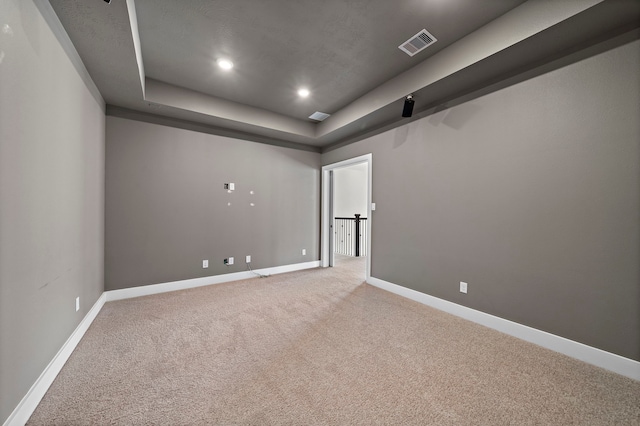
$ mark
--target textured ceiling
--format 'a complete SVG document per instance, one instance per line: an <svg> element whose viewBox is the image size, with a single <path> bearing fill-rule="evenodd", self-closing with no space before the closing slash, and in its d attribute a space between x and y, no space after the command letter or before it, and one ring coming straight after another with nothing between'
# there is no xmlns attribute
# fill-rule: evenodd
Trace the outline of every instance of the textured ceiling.
<svg viewBox="0 0 640 426"><path fill-rule="evenodd" d="M562 54L638 27L640 3L636 0L584 0L580 1L522 0L329 0L325 1L195 0L112 0L110 5L101 0L51 0L50 2L111 111L136 111L137 117L168 117L175 123L192 123L216 133L269 143L292 144L321 147L357 139L363 135L407 122L400 117L402 98L410 92L416 93L416 113L490 85L515 73L522 73ZM397 47L424 27L439 41L411 58ZM224 72L214 64L219 57L228 57L236 63L232 72ZM319 125L306 118L316 110L334 115ZM295 93L303 85L312 91L311 97L302 100Z"/></svg>
<svg viewBox="0 0 640 426"><path fill-rule="evenodd" d="M473 8L477 0L420 1L408 0L381 1L307 0L284 1L244 0L204 1L136 0L141 41L147 77L304 120L315 111L334 113L357 98L518 5L524 0L483 0L483 8ZM397 47L424 27L435 35L439 41L414 57L410 57ZM217 57L231 57L237 67L228 74L214 66ZM303 101L295 93L299 86L308 86L313 95Z"/></svg>

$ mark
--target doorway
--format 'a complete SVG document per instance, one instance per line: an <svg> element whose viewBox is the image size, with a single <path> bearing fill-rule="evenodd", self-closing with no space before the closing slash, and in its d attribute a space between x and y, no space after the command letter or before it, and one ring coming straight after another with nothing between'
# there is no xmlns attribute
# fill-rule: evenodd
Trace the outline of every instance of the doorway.
<svg viewBox="0 0 640 426"><path fill-rule="evenodd" d="M336 176L348 168L355 166L364 166L366 179L366 192L365 196L366 202L365 206L366 218L361 213L359 218L354 217L354 226L357 219L365 237L360 239L360 235L355 235L360 245L359 253L366 253L366 279L370 279L371 265L371 240L372 218L371 214L372 174L372 153L328 165L322 167L322 216L321 239L321 267L331 267L335 265L336 259L335 253L336 249L334 236L336 235L335 222L336 217L342 217L337 215L336 202L341 203L336 198ZM353 207L341 206L344 208L353 209ZM355 248L352 253L355 254Z"/></svg>

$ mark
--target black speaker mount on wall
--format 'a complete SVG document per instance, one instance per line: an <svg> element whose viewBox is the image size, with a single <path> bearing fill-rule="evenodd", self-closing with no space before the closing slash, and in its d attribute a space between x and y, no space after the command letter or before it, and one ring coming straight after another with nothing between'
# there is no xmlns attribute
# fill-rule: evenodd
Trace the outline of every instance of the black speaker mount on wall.
<svg viewBox="0 0 640 426"><path fill-rule="evenodd" d="M412 115L415 100L414 102L413 95L411 94L407 96L406 97L404 103L403 111L402 113L402 117L411 117Z"/></svg>

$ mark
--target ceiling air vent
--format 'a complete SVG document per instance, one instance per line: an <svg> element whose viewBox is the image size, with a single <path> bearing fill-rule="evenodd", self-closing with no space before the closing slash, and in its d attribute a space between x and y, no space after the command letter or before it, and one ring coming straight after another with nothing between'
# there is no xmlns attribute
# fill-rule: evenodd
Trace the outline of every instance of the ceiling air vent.
<svg viewBox="0 0 640 426"><path fill-rule="evenodd" d="M413 56L437 41L437 39L425 29L423 29L404 43L399 46L399 48L410 56Z"/></svg>
<svg viewBox="0 0 640 426"><path fill-rule="evenodd" d="M309 116L310 119L318 121L322 121L329 117L331 115L329 114L328 114L320 112L314 112L313 114Z"/></svg>

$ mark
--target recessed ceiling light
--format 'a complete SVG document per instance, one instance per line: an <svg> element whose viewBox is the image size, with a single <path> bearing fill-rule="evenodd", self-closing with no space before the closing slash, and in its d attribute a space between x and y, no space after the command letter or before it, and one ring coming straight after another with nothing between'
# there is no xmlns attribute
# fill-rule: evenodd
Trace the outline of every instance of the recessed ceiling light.
<svg viewBox="0 0 640 426"><path fill-rule="evenodd" d="M302 88L298 90L298 95L301 97L305 98L309 96L310 95L310 91L309 90L305 88Z"/></svg>
<svg viewBox="0 0 640 426"><path fill-rule="evenodd" d="M229 70L233 68L233 64L230 60L226 59L219 59L217 62L218 66L224 70Z"/></svg>

